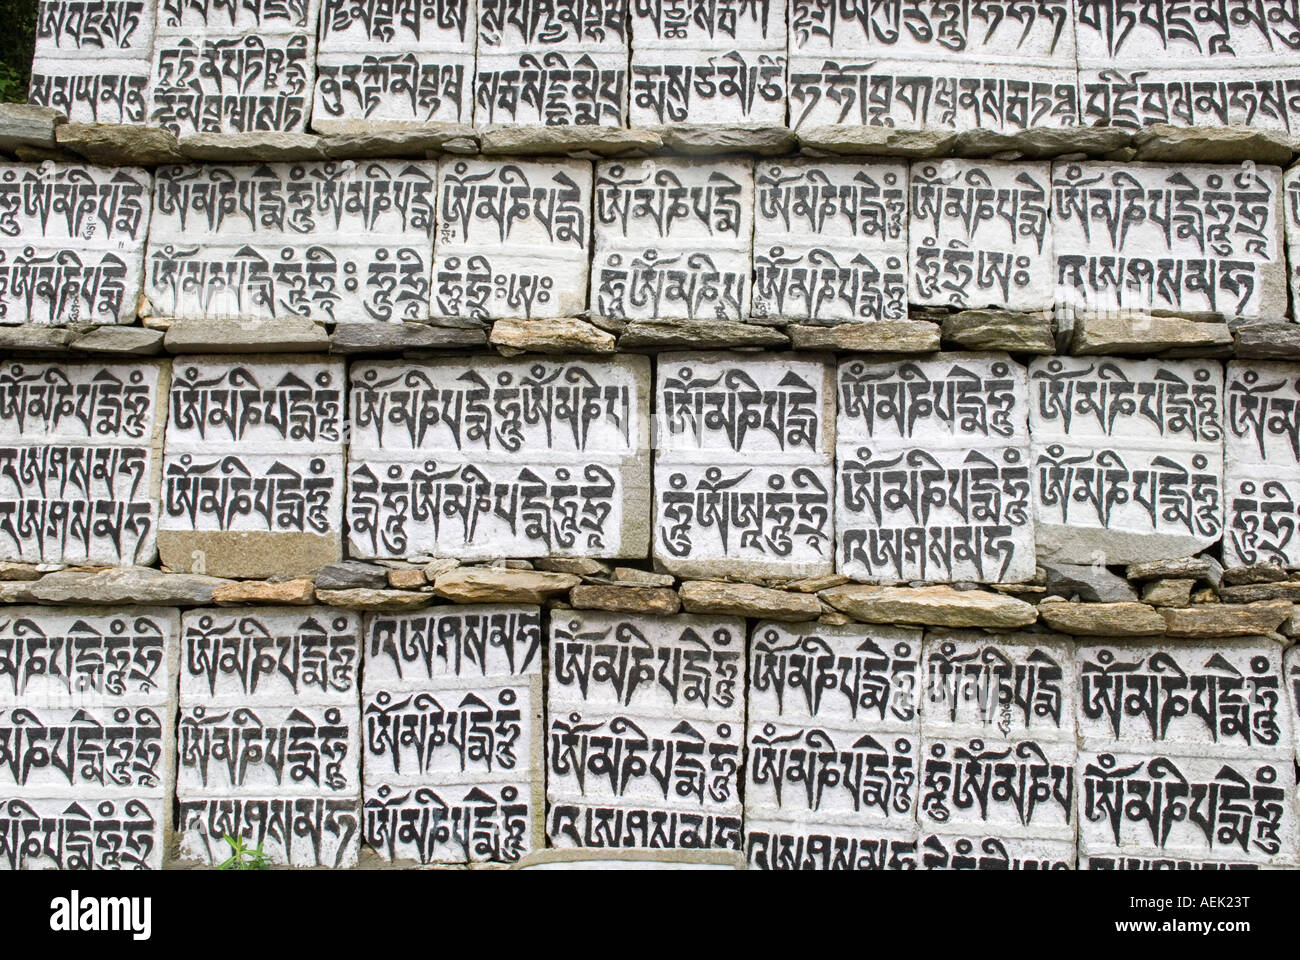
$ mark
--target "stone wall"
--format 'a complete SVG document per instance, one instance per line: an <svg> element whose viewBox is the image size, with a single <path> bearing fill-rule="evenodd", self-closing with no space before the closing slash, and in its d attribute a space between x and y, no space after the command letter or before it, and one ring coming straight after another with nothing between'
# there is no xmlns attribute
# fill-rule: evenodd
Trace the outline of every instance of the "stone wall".
<svg viewBox="0 0 1300 960"><path fill-rule="evenodd" d="M219 863L242 836L284 867L530 867L609 862L761 868L1253 869L1300 866L1300 674L1293 603L1300 597L1300 179L1293 163L1298 34L1283 2L1168 9L1128 0L745 6L305 3L43 2L31 106L0 107L0 867L182 870Z"/></svg>

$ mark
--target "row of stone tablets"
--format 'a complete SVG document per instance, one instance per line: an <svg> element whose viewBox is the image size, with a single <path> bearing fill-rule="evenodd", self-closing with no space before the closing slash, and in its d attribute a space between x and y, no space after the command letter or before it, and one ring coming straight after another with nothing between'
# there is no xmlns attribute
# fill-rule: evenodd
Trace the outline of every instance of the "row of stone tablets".
<svg viewBox="0 0 1300 960"><path fill-rule="evenodd" d="M1077 644L1050 634L1001 635L891 627L757 624L749 641L739 618L644 618L560 610L550 616L544 718L542 628L539 608L468 605L406 614L357 615L331 608L168 611L10 608L0 621L0 864L10 868L159 868L169 843L171 788L175 784L180 857L210 862L226 859L226 835L261 844L275 863L351 867L363 842L387 859L417 862L515 862L543 845L543 781L546 793L546 834L556 847L742 848L754 866L815 865L819 856L859 866L893 866L882 854L937 853L1003 852L1022 865L1074 865L1076 836L1081 860L1162 860L1267 866L1297 865L1295 760L1300 660L1266 640L1206 641L1167 649L1129 642Z"/></svg>
<svg viewBox="0 0 1300 960"><path fill-rule="evenodd" d="M326 359L197 357L115 364L14 362L0 374L0 559L70 563L161 563L170 569L240 577L309 574L344 554L364 560L573 556L653 559L666 571L688 578L821 576L836 569L860 581L1017 582L1033 577L1036 561L1118 564L1195 554L1222 541L1225 563L1300 565L1300 366L1232 361L1224 370L1217 361L1048 357L1024 367L1002 354L940 354L928 360L832 362L814 355L661 354L652 395L649 358L450 358L418 362Z"/></svg>
<svg viewBox="0 0 1300 960"><path fill-rule="evenodd" d="M1300 170L1285 179L1278 167L973 161L779 161L658 159L622 162L450 159L434 162L383 161L162 167L152 175L140 169L0 163L0 323L131 323L137 312L161 318L370 322L562 317L585 313L617 319L716 319L827 323L907 318L908 305L1042 310L1056 308L1079 314L1154 310L1236 317L1282 317L1288 310L1286 250L1300 251Z"/></svg>
<svg viewBox="0 0 1300 960"><path fill-rule="evenodd" d="M208 0L41 0L31 101L62 109L75 121L153 123L179 132L297 130L356 120L613 126L700 122L822 123L1004 130L1084 124L1247 125L1296 132L1300 18L1290 0L1197 0L1163 11L1162 0L991 0L957 4L928 0L845 8L820 0L777 0L767 3L635 3L595 0L557 4L522 0L418 0L396 8L385 0L298 0L294 3L249 2L237 8Z"/></svg>

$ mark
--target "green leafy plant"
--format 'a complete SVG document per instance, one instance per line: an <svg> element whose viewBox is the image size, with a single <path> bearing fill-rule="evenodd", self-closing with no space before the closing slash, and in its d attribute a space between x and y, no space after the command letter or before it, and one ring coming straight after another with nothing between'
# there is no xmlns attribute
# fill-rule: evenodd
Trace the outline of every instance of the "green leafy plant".
<svg viewBox="0 0 1300 960"><path fill-rule="evenodd" d="M255 849L248 845L243 838L236 838L226 835L224 839L233 851L230 858L218 865L217 870L268 870L269 859L263 850L260 842Z"/></svg>

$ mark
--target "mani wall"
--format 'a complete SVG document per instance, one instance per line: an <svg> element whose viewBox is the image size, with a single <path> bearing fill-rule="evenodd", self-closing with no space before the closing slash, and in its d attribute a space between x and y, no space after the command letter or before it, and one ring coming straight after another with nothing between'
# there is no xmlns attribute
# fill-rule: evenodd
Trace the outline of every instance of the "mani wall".
<svg viewBox="0 0 1300 960"><path fill-rule="evenodd" d="M30 105L0 105L0 868L189 869L221 863L238 835L287 868L483 868L611 865L773 869L1260 869L1300 867L1300 618L1300 167L1300 9L1294 0L624 3L42 0Z"/></svg>

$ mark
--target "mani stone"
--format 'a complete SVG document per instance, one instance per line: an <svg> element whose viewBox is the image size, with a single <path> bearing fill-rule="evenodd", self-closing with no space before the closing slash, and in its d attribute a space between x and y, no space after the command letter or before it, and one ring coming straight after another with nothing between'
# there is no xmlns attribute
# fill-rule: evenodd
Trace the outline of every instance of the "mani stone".
<svg viewBox="0 0 1300 960"><path fill-rule="evenodd" d="M282 581L235 581L217 588L213 591L212 598L216 604L237 603L283 604L292 605L309 605L315 602L314 582L309 578L296 578Z"/></svg>
<svg viewBox="0 0 1300 960"><path fill-rule="evenodd" d="M388 569L382 566L358 561L348 560L326 564L315 573L315 584L318 589L382 589L388 585Z"/></svg>
<svg viewBox="0 0 1300 960"><path fill-rule="evenodd" d="M280 576L305 576L342 557L344 400L347 387L344 361L320 357L277 356L235 360L219 355L177 357L173 362L158 544L163 565L170 569L258 579Z"/></svg>
<svg viewBox="0 0 1300 960"><path fill-rule="evenodd" d="M1041 562L1041 566L1046 572L1046 594L1070 599L1075 596L1084 601L1094 603L1105 603L1137 601L1138 595L1125 579L1113 574L1103 566L1060 564Z"/></svg>
<svg viewBox="0 0 1300 960"><path fill-rule="evenodd" d="M793 622L817 619L822 613L821 605L814 596L770 589L743 583L691 581L682 584L679 591L683 608L690 613L741 616Z"/></svg>
<svg viewBox="0 0 1300 960"><path fill-rule="evenodd" d="M619 338L618 347L622 350L636 350L686 347L701 348L781 347L790 344L790 337L770 327L728 320L664 320L646 319L631 321Z"/></svg>
<svg viewBox="0 0 1300 960"><path fill-rule="evenodd" d="M853 584L824 590L818 595L832 606L859 621L884 624L897 623L957 627L979 627L993 629L1009 629L1026 626L1035 622L1037 615L1034 606L1014 598L981 590L960 591L945 585L917 587L890 587Z"/></svg>
<svg viewBox="0 0 1300 960"><path fill-rule="evenodd" d="M1029 368L1031 453L1033 469L1037 549L1040 560L1070 563L1128 564L1198 553L1218 543L1224 531L1222 367L1208 360L1143 360L1059 357L1035 358ZM1150 403L1133 399L1148 396Z"/></svg>
<svg viewBox="0 0 1300 960"><path fill-rule="evenodd" d="M67 119L63 112L52 108L30 104L0 103L0 150L12 152L17 146L42 147L52 149L56 146L55 135L56 126Z"/></svg>
<svg viewBox="0 0 1300 960"><path fill-rule="evenodd" d="M172 606L191 606L212 603L215 589L232 582L218 577L180 573L165 573L146 567L123 567L96 571L61 571L44 576L32 586L31 593L34 600L50 603L117 604L134 604Z"/></svg>
<svg viewBox="0 0 1300 960"><path fill-rule="evenodd" d="M1154 608L1144 603L1134 602L1090 603L1074 603L1058 598L1050 598L1038 603L1038 614L1047 626L1062 633L1078 636L1103 636L1126 637L1162 634L1166 631L1166 622Z"/></svg>
<svg viewBox="0 0 1300 960"><path fill-rule="evenodd" d="M615 349L615 337L586 321L572 318L557 318L536 320L500 319L493 323L489 341L503 356L513 356L528 352L550 354L577 353L613 353Z"/></svg>
<svg viewBox="0 0 1300 960"><path fill-rule="evenodd" d="M942 321L941 333L943 341L970 350L1006 351L1012 353L1051 354L1056 352L1052 318L1048 312L1017 313L991 310L965 310L945 317Z"/></svg>
<svg viewBox="0 0 1300 960"><path fill-rule="evenodd" d="M434 594L457 603L494 603L539 604L550 598L567 592L581 583L580 577L570 574L478 567L461 567L438 576L434 582Z"/></svg>
<svg viewBox="0 0 1300 960"><path fill-rule="evenodd" d="M589 609L623 613L667 616L677 613L681 608L681 601L676 591L668 587L621 585L579 585L572 588L569 598L570 605L576 609Z"/></svg>
<svg viewBox="0 0 1300 960"><path fill-rule="evenodd" d="M1231 354L1233 335L1227 323L1150 316L1145 313L1118 317L1081 317L1076 321L1070 352L1077 356L1114 354L1121 355L1162 353L1169 350L1195 349L1201 352L1213 348L1221 348L1218 352L1226 356Z"/></svg>
<svg viewBox="0 0 1300 960"><path fill-rule="evenodd" d="M1167 636L1203 638L1264 635L1273 633L1292 615L1292 603L1286 599L1242 604L1201 604L1183 608L1163 607L1158 611L1165 621Z"/></svg>
<svg viewBox="0 0 1300 960"><path fill-rule="evenodd" d="M792 324L787 329L792 346L798 350L825 350L890 354L912 354L937 352L941 345L940 327L932 322L907 320L846 323L830 326Z"/></svg>

